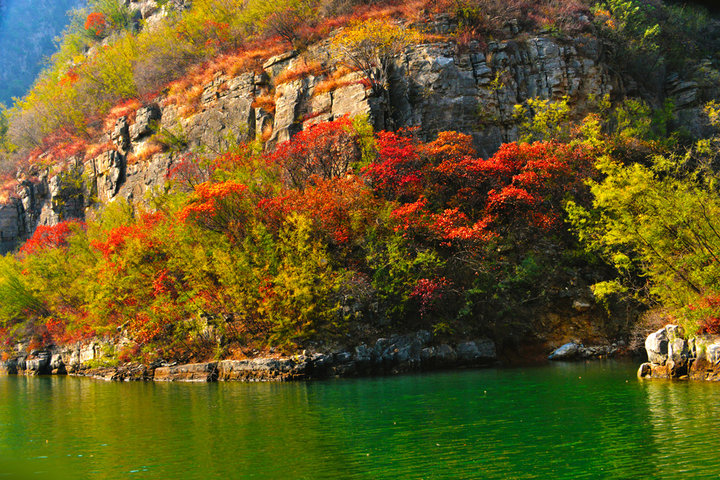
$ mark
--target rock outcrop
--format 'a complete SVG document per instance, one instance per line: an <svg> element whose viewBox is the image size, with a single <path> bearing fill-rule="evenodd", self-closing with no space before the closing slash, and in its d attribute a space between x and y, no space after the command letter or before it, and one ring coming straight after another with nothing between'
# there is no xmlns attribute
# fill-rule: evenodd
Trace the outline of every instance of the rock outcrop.
<svg viewBox="0 0 720 480"><path fill-rule="evenodd" d="M640 366L638 372L638 378L690 379L720 381L720 335L702 335L686 340L682 328L676 325L667 325L661 329L649 335L646 340L645 345L649 361Z"/></svg>
<svg viewBox="0 0 720 480"><path fill-rule="evenodd" d="M290 357L261 357L248 359L186 364L160 364L147 366L138 364L107 365L113 360L104 353L115 347L109 342L93 342L55 350L35 352L29 356L22 354L0 363L0 374L10 375L61 374L67 373L114 381L147 380L189 382L235 381L283 381L378 374L387 374L455 367L477 367L493 365L497 360L495 344L489 338L462 342L455 345L434 342L431 334L425 330L414 334L393 336L379 339L372 345L361 344L352 348L328 352L304 352ZM18 345L19 352L24 352L24 345Z"/></svg>

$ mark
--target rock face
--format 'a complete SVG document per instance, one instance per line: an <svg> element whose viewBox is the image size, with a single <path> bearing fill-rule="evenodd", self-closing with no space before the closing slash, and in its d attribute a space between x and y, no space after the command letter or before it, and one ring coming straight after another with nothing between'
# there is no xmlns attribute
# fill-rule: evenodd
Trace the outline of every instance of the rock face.
<svg viewBox="0 0 720 480"><path fill-rule="evenodd" d="M21 181L15 198L0 207L0 249L6 253L31 235L38 225L51 225L67 219L84 217L86 210L96 204L121 199L142 203L149 191L164 185L170 171L188 151L219 152L231 145L269 133L269 148L317 122L336 119L345 115L366 115L376 129L418 127L421 136L431 140L439 131L453 130L471 134L481 155L489 156L504 142L516 140L518 135L513 106L533 97L556 100L568 96L578 116L587 111L586 101L589 95L622 94L621 82L603 62L602 44L591 38L564 39L539 37L491 42L485 47L471 45L468 53L458 53L456 43L443 42L410 46L394 60L387 98L378 98L366 86L358 72L349 73L338 80L338 87L330 91L315 92L323 78L311 75L278 84L278 76L309 61L319 62L331 71L337 65L326 40L312 46L301 55L293 51L272 58L265 63L263 71L232 76L219 74L203 88L198 104L189 116L162 96L140 108L132 120L123 116L96 142L113 148L90 159L70 158L61 173L54 174L47 170L30 172L31 181ZM149 0L129 2L142 17L161 15L166 9ZM455 27L430 22L421 27L429 31L451 29ZM263 105L254 101L261 96L273 98L274 111ZM157 152L157 141L165 145L165 151ZM177 1L173 8L183 8L187 2Z"/></svg>
<svg viewBox="0 0 720 480"><path fill-rule="evenodd" d="M153 379L156 381L173 381L196 382L207 382L217 380L218 372L217 363L212 362L208 363L201 363L155 368Z"/></svg>
<svg viewBox="0 0 720 480"><path fill-rule="evenodd" d="M645 346L649 362L660 365L664 365L667 359L668 351L668 339L667 326L649 335L645 342Z"/></svg>
<svg viewBox="0 0 720 480"><path fill-rule="evenodd" d="M454 367L478 367L492 365L497 361L495 344L489 339L479 339L460 343L454 346L447 344L433 344L432 335L426 331L420 331L414 334L393 336L379 339L372 345L361 344L350 349L323 353L303 353L292 357L270 358L259 358L178 365L177 364L148 366L136 364L125 364L114 367L108 366L94 366L103 363L103 351L110 349L111 345L98 341L57 350L36 352L29 357L19 356L0 363L0 374L8 375L21 374L63 374L68 373L106 380L120 381L141 380L192 382L233 381L283 381L377 374L387 374Z"/></svg>
<svg viewBox="0 0 720 480"><path fill-rule="evenodd" d="M638 378L665 378L670 379L685 378L716 381L720 380L720 336L714 335L703 335L688 340L684 338L684 333L681 328L676 325L668 325L649 335L645 344L649 362L641 365L638 371Z"/></svg>

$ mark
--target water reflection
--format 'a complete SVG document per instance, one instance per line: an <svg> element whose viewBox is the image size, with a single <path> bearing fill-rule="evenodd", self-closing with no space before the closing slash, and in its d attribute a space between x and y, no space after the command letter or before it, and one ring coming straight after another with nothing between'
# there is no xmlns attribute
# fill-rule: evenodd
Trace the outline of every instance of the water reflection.
<svg viewBox="0 0 720 480"><path fill-rule="evenodd" d="M51 462L61 462L74 478L103 479L148 478L371 479L530 478L656 478L676 473L697 476L717 471L715 431L720 407L711 401L720 385L636 382L633 365L591 363L518 370L483 370L399 377L288 384L113 384L73 378L0 378L0 459L22 459L39 472Z"/></svg>
<svg viewBox="0 0 720 480"><path fill-rule="evenodd" d="M717 401L720 385L713 383L678 381L653 381L642 383L648 413L647 426L653 439L653 456L658 459L658 475L679 474L687 478L707 475L713 471L717 472L720 468L720 460L717 456L720 440L717 434L720 423L720 405Z"/></svg>

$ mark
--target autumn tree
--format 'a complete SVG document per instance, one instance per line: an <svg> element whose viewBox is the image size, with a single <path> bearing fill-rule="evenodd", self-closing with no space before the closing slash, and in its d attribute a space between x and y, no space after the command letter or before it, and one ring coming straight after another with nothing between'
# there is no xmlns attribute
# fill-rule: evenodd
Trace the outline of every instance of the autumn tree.
<svg viewBox="0 0 720 480"><path fill-rule="evenodd" d="M333 39L333 45L348 66L362 72L370 83L371 88L375 94L380 95L387 93L389 74L393 58L402 53L407 46L420 40L420 33L410 28L405 28L393 22L386 20L367 20L350 25Z"/></svg>

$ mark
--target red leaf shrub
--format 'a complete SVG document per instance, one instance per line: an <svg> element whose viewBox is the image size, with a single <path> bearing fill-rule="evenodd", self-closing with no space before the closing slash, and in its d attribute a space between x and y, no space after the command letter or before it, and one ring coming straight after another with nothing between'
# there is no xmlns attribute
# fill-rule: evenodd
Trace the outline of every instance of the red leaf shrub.
<svg viewBox="0 0 720 480"><path fill-rule="evenodd" d="M26 241L24 245L20 248L20 252L25 255L30 255L35 254L42 250L63 247L67 245L67 241L74 232L74 228L81 228L85 225L79 221L65 221L52 226L38 226L35 231L32 237Z"/></svg>

